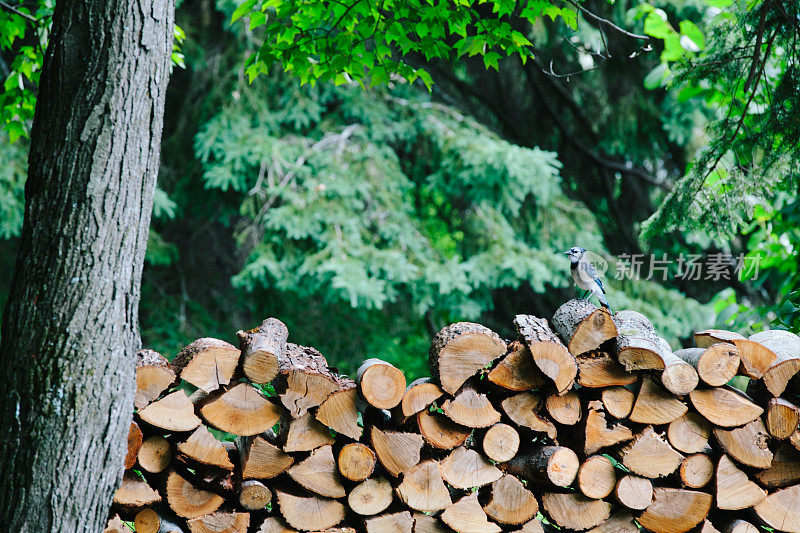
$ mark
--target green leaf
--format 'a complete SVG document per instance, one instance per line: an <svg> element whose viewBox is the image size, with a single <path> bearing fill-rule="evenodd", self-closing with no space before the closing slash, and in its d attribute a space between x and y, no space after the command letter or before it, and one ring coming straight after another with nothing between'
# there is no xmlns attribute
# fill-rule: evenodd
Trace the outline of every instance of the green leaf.
<svg viewBox="0 0 800 533"><path fill-rule="evenodd" d="M231 20L232 23L244 16L251 11L256 4L257 0L246 0L234 10Z"/></svg>
<svg viewBox="0 0 800 533"><path fill-rule="evenodd" d="M697 46L698 50L705 48L705 40L702 32L695 24L688 20L684 20L680 22L680 33L688 38Z"/></svg>

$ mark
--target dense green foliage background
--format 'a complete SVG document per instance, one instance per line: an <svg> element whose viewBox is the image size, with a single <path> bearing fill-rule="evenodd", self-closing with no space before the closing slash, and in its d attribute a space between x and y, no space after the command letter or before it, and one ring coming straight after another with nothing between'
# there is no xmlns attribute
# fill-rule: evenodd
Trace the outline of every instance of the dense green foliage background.
<svg viewBox="0 0 800 533"><path fill-rule="evenodd" d="M517 8L504 15L512 57L476 55L451 35L457 61L444 52L424 54L426 39L441 40L432 22L414 26L416 47L387 71L369 54L347 77L337 76L335 58L305 72L291 45L270 49L264 32L275 22L252 15L234 24L232 19L259 7L250 2L199 0L179 3L177 17L182 33L167 104L161 170L144 276L141 316L143 343L171 356L197 336L214 336L234 342L234 331L254 327L266 316L277 316L289 325L291 341L315 346L346 372L366 357L385 357L414 376L426 373L428 340L440 327L457 320L477 320L510 337L513 314L524 312L549 317L561 302L576 295L562 251L577 244L605 256L611 265L606 277L611 305L642 311L674 345L686 340L693 330L726 322L740 329L770 323L798 329L798 234L796 89L796 30L777 11L768 13L771 33L762 39L764 82L744 86L741 73L752 53L726 56L732 50L755 49L762 3L713 0L666 0L652 3L589 1L580 4L624 28L654 36L649 44L602 24L574 6L530 26ZM0 136L0 302L3 306L22 217L26 142L39 41L47 35L26 35L1 49L6 85L1 105L8 127ZM667 280L614 280L614 256L621 254L704 254L721 252L763 257L755 280L688 281L675 278L675 263ZM19 76L18 58L22 47L30 47L30 77ZM720 154L712 179L697 179L698 160L707 166ZM276 58L294 66L295 76L267 66ZM739 117L747 121L740 135L723 137ZM419 80L410 84L388 74L393 70ZM0 11L0 24L24 24Z"/></svg>

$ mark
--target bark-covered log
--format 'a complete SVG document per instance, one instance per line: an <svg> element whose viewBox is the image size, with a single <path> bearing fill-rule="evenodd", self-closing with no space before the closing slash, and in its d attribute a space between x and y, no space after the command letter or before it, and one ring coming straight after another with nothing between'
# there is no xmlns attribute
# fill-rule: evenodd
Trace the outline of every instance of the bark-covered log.
<svg viewBox="0 0 800 533"><path fill-rule="evenodd" d="M481 325L468 322L459 322L445 327L434 336L429 355L429 362L432 376L441 384L443 390L451 394L455 394L464 382L499 357L506 353L506 344L496 333Z"/></svg>
<svg viewBox="0 0 800 533"><path fill-rule="evenodd" d="M800 337L790 332L783 330L767 330L753 335L748 339L759 343L774 352L777 356L775 361L767 368L762 377L763 382L770 393L777 397L783 394L792 378L800 372Z"/></svg>
<svg viewBox="0 0 800 533"><path fill-rule="evenodd" d="M238 502L243 508L249 511L257 511L265 508L272 500L272 494L269 488L262 483L256 480L245 480L241 485L239 489Z"/></svg>
<svg viewBox="0 0 800 533"><path fill-rule="evenodd" d="M223 431L242 436L253 436L268 430L280 420L283 409L263 396L251 385L244 383L239 383L219 396L202 406L200 412L204 419L213 426Z"/></svg>
<svg viewBox="0 0 800 533"><path fill-rule="evenodd" d="M372 358L364 361L357 371L356 381L362 396L368 403L378 409L391 409L395 407L402 401L406 387L406 381L404 373L392 365L379 359Z"/></svg>
<svg viewBox="0 0 800 533"><path fill-rule="evenodd" d="M319 406L323 401L336 391L352 387L352 380L337 374L329 367L323 355L315 349L291 343L287 344L284 356L280 361L279 375L274 382L275 389L278 393L282 404L293 418L299 418L305 415L309 409Z"/></svg>
<svg viewBox="0 0 800 533"><path fill-rule="evenodd" d="M696 369L699 379L711 387L721 386L729 382L738 372L740 361L738 349L731 343L717 343L705 348L689 348L675 351L675 355L685 361Z"/></svg>
<svg viewBox="0 0 800 533"><path fill-rule="evenodd" d="M336 526L345 518L345 507L338 501L315 496L306 497L298 496L281 491L276 491L277 499L280 513L290 526L305 531L319 531Z"/></svg>
<svg viewBox="0 0 800 533"><path fill-rule="evenodd" d="M560 306L553 317L553 326L567 346L570 353L576 357L584 353L597 349L605 342L617 336L617 330L610 313L605 309L599 309L586 299L572 299Z"/></svg>
<svg viewBox="0 0 800 533"><path fill-rule="evenodd" d="M460 446L439 463L439 469L444 480L453 487L460 489L468 489L485 485L498 480L502 474L501 470L494 465L482 455L476 451Z"/></svg>
<svg viewBox="0 0 800 533"><path fill-rule="evenodd" d="M339 452L337 460L337 464L339 472L342 476L351 481L358 482L365 480L372 475L377 461L377 456L374 451L364 444L356 442L345 445Z"/></svg>
<svg viewBox="0 0 800 533"><path fill-rule="evenodd" d="M513 475L538 483L540 482L550 486L561 487L566 487L572 484L576 477L581 464L574 451L569 448L560 446L544 446L535 448L527 453L519 454L510 461L502 465L503 470Z"/></svg>
<svg viewBox="0 0 800 533"><path fill-rule="evenodd" d="M733 341L737 339L744 339L745 337L738 333L725 330L715 329L710 329L697 332L694 335L695 343L698 348L707 348L717 343L723 342L733 344Z"/></svg>
<svg viewBox="0 0 800 533"><path fill-rule="evenodd" d="M443 481L438 462L433 460L428 460L417 464L404 474L402 483L397 488L398 497L409 507L417 511L429 512L443 510L452 503L449 491Z"/></svg>
<svg viewBox="0 0 800 533"><path fill-rule="evenodd" d="M703 492L662 487L654 489L654 501L642 514L638 519L639 523L644 527L656 533L685 533L699 524L707 517L711 509L713 499L711 495Z"/></svg>
<svg viewBox="0 0 800 533"><path fill-rule="evenodd" d="M572 386L577 375L577 363L574 357L552 331L546 320L527 315L517 315L513 321L520 336L528 347L535 363L539 370L554 383L556 389L559 393L569 390Z"/></svg>
<svg viewBox="0 0 800 533"><path fill-rule="evenodd" d="M665 361L659 356L660 348L659 336L657 336L651 323L644 315L635 311L623 310L614 315L614 321L618 330L617 345L617 359L628 371L635 370L663 370Z"/></svg>
<svg viewBox="0 0 800 533"><path fill-rule="evenodd" d="M238 331L237 336L240 342L242 369L246 377L255 383L264 384L272 381L278 374L280 367L280 361L286 350L288 335L288 329L284 323L275 318L267 318L256 328L246 331Z"/></svg>
<svg viewBox="0 0 800 533"><path fill-rule="evenodd" d="M159 397L163 392L176 382L177 377L166 358L152 350L144 349L137 352L136 385L136 391L134 397L134 406L140 410L144 408Z"/></svg>
<svg viewBox="0 0 800 533"><path fill-rule="evenodd" d="M414 381L407 386L401 402L400 410L404 418L408 418L428 408L432 403L440 398L444 393L440 387L429 378L421 378Z"/></svg>
<svg viewBox="0 0 800 533"><path fill-rule="evenodd" d="M493 482L487 496L487 501L483 508L487 515L493 520L502 524L518 525L530 521L537 513L539 508L538 503L533 493L525 488L522 482L512 475L504 475L498 480Z"/></svg>
<svg viewBox="0 0 800 533"><path fill-rule="evenodd" d="M528 347L520 341L513 341L508 346L508 352L489 373L487 377L489 381L505 389L515 391L522 391L541 388L545 383L544 378L535 363Z"/></svg>
<svg viewBox="0 0 800 533"><path fill-rule="evenodd" d="M363 516L372 516L380 513L387 509L392 502L393 498L393 492L392 485L385 479L381 477L377 477L367 479L352 489L349 493L347 499L349 507L356 513Z"/></svg>
<svg viewBox="0 0 800 533"><path fill-rule="evenodd" d="M661 371L660 378L663 385L668 391L677 396L683 396L695 389L699 382L699 377L696 369L691 365L673 353L670 346L665 339L659 337L659 355L664 363L664 367Z"/></svg>
<svg viewBox="0 0 800 533"><path fill-rule="evenodd" d="M189 344L171 360L171 367L180 378L208 393L212 392L229 383L239 362L240 352L236 347L224 341L213 338L201 338Z"/></svg>

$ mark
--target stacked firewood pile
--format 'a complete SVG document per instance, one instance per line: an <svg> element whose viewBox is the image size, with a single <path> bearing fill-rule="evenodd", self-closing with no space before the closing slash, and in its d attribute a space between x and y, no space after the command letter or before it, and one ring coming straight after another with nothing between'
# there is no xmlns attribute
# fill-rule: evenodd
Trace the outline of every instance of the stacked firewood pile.
<svg viewBox="0 0 800 533"><path fill-rule="evenodd" d="M515 317L516 339L507 341L482 325L461 322L445 327L434 337L429 355L431 377L407 384L402 371L377 358L365 361L354 380L335 372L317 350L289 343L286 325L271 317L254 330L238 332L240 347L207 337L190 344L171 361L150 350L139 352L135 421L130 432L124 480L115 497L108 531L125 531L122 521L133 521L138 533L194 532L332 532L465 533L569 531L614 532L756 532L765 526L779 531L800 532L800 409L795 406L800 367L800 337L785 331L764 331L749 338L716 329L695 334L696 348L673 350L643 315L629 310L612 315L584 300L571 300L559 308L551 321L523 314ZM736 383L747 383L747 394L727 385L737 375Z"/></svg>

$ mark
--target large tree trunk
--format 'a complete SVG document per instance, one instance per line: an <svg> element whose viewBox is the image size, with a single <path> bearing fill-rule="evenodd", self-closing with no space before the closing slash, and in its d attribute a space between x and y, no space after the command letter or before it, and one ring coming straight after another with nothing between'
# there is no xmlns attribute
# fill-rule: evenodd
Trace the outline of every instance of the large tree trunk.
<svg viewBox="0 0 800 533"><path fill-rule="evenodd" d="M0 520L4 530L19 532L90 532L102 530L115 487L121 479L125 445L133 404L135 355L140 343L137 320L141 277L158 166L165 94L170 65L174 11L173 0L58 0L39 90L31 142L24 225L10 293L3 320L0 359L5 374L0 394Z"/></svg>

